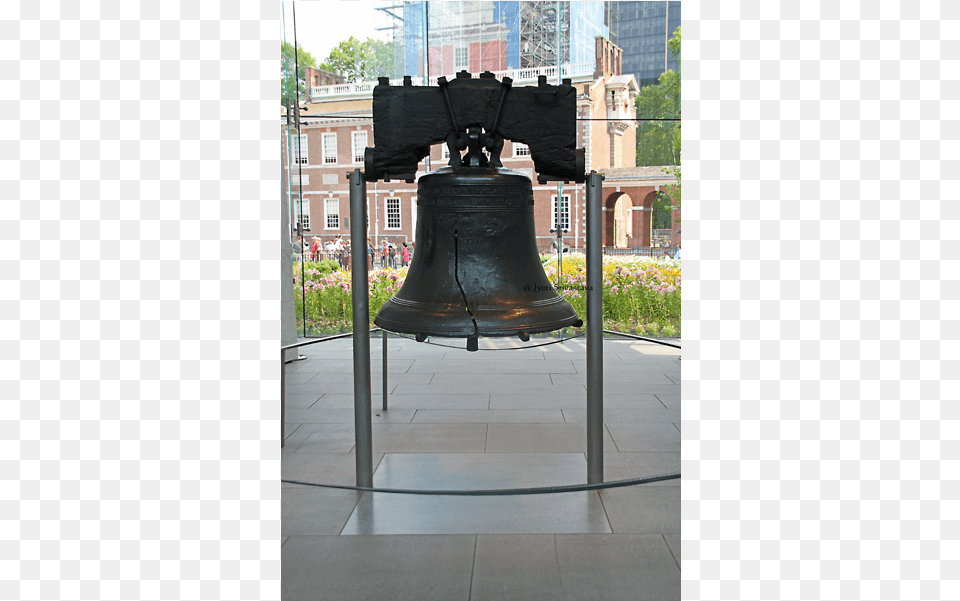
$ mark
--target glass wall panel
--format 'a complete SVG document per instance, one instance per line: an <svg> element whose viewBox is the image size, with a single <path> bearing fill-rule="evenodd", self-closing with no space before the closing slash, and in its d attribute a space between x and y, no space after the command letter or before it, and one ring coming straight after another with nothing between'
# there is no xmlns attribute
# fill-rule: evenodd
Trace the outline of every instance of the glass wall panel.
<svg viewBox="0 0 960 601"><path fill-rule="evenodd" d="M416 184L375 182L367 186L367 240L351 241L347 172L363 167L364 148L376 143L372 119L372 91L381 76L398 85L409 75L415 85L435 85L439 76L451 78L464 69L476 77L485 70L514 80L514 86L535 85L541 75L554 85L569 77L578 92L578 145L586 149L588 167L607 175L606 189L615 190L619 181L649 180L657 183L605 199L609 261L657 260L675 255L680 238L680 56L669 47L674 34L679 39L680 2L569 2L497 1L433 2L398 0L367 0L300 2L282 1L281 128L282 195L286 199L288 236L294 268L299 336L313 336L351 329L349 282L350 256L356 253L371 266L371 316L402 282L406 267L391 268L404 245L415 255ZM537 248L543 253L550 277L560 284L577 271L585 244L583 185L536 186ZM625 297L610 296L609 326L647 334L679 332L679 261L673 261L677 293L667 301L657 296L657 315L620 314L621 307L638 304ZM528 146L506 142L503 165L534 176L533 162ZM436 145L419 170L424 174L447 164L450 154L445 145ZM561 240L556 239L556 197L561 197ZM560 263L557 249L572 253Z"/></svg>

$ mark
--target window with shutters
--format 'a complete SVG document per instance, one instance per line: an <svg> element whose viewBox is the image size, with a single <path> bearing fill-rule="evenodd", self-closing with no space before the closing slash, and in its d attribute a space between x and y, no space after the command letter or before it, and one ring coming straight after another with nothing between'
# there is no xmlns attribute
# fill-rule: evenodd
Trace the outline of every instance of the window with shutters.
<svg viewBox="0 0 960 601"><path fill-rule="evenodd" d="M363 163L365 156L365 149L367 145L367 131L354 131L352 134L353 160L354 163Z"/></svg>
<svg viewBox="0 0 960 601"><path fill-rule="evenodd" d="M570 199L568 195L561 196L560 213L560 220L562 229L566 232L569 231L570 225ZM557 230L557 197L552 195L551 210L551 230Z"/></svg>
<svg viewBox="0 0 960 601"><path fill-rule="evenodd" d="M386 229L400 229L401 225L400 208L400 198L386 198Z"/></svg>
<svg viewBox="0 0 960 601"><path fill-rule="evenodd" d="M323 164L337 164L337 133L324 133L322 136L322 144Z"/></svg>
<svg viewBox="0 0 960 601"><path fill-rule="evenodd" d="M340 225L339 220L339 199L334 198L325 200L325 212L326 222L325 229L339 229Z"/></svg>
<svg viewBox="0 0 960 601"><path fill-rule="evenodd" d="M308 164L308 148L307 135L293 136L294 158L294 164Z"/></svg>
<svg viewBox="0 0 960 601"><path fill-rule="evenodd" d="M454 49L454 68L456 71L465 70L469 70L469 51L468 47L462 46Z"/></svg>
<svg viewBox="0 0 960 601"><path fill-rule="evenodd" d="M295 200L294 205L294 228L298 224L302 224L302 228L305 232L310 229L310 214L309 199L304 199L302 200Z"/></svg>

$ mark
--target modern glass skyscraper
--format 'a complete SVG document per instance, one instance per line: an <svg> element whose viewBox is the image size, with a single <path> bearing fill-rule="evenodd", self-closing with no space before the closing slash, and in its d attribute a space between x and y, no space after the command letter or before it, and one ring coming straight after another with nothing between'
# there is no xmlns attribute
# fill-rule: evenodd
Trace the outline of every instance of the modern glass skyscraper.
<svg viewBox="0 0 960 601"><path fill-rule="evenodd" d="M544 67L558 64L594 66L595 60L596 36L612 39L616 33L615 2L593 1L562 2L544 1L470 1L459 2L399 2L380 11L392 16L395 73L389 75L396 77L403 75L422 76L424 64L423 49L423 19L427 18L429 69L431 76L443 75L450 76L462 69L472 72Z"/></svg>
<svg viewBox="0 0 960 601"><path fill-rule="evenodd" d="M623 51L622 74L633 74L640 86L656 84L659 76L667 69L679 70L678 60L671 58L667 43L681 23L680 1L620 1L618 5L619 45Z"/></svg>

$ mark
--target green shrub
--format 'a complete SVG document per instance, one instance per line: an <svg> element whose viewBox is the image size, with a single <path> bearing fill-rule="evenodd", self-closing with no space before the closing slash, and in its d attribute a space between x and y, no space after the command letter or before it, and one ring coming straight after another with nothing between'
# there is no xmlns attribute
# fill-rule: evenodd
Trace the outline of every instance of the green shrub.
<svg viewBox="0 0 960 601"><path fill-rule="evenodd" d="M646 258L605 256L603 260L603 311L604 329L649 336L680 336L681 282L679 262L650 260ZM341 270L335 261L325 260L317 263L304 263L305 281L301 282L300 270L295 269L295 293L298 327L302 332L305 298L307 334L326 333L352 330L351 273L347 270ZM585 255L574 253L563 256L562 270L555 255L540 256L547 278L584 319L586 314L586 284ZM378 268L368 273L370 322L379 309L402 285L407 269ZM586 331L585 327L565 330L565 335L575 335Z"/></svg>

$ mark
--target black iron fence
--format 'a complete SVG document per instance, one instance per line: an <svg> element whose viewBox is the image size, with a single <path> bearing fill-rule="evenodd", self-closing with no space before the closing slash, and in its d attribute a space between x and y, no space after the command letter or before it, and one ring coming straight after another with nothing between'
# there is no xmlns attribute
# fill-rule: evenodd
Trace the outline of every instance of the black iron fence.
<svg viewBox="0 0 960 601"><path fill-rule="evenodd" d="M626 248L604 247L603 252L608 255L621 256L637 256L658 257L667 256L672 258L678 250L674 247L630 247ZM556 246L539 244L538 251L541 255L553 255L557 254ZM585 253L585 247L575 247L571 245L564 244L564 254L571 253Z"/></svg>

